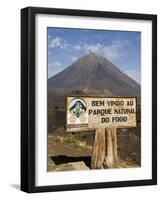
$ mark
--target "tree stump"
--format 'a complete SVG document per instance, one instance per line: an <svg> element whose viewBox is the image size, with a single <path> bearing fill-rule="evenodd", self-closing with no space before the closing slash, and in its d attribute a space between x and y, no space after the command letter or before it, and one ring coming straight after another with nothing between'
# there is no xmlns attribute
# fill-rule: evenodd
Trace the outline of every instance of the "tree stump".
<svg viewBox="0 0 161 200"><path fill-rule="evenodd" d="M95 137L93 151L91 161L91 169L111 168L113 168L117 166L118 157L117 154L117 141L116 128L100 128L95 130Z"/></svg>

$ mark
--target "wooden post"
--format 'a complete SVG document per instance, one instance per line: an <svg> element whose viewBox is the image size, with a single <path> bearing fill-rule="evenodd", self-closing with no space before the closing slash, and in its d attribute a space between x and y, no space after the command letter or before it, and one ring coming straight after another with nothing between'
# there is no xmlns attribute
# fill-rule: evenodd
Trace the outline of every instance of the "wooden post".
<svg viewBox="0 0 161 200"><path fill-rule="evenodd" d="M117 141L116 128L100 128L95 130L95 137L93 151L91 161L91 169L111 168L113 168L117 166L118 157L117 154Z"/></svg>
<svg viewBox="0 0 161 200"><path fill-rule="evenodd" d="M113 134L112 132L113 141L113 145L114 159L116 165L118 161L117 147L117 135L116 128L113 128Z"/></svg>
<svg viewBox="0 0 161 200"><path fill-rule="evenodd" d="M103 164L105 156L105 129L103 128L98 128L100 129L96 129L95 134L94 144L92 156L91 161L91 169L99 169L103 168Z"/></svg>
<svg viewBox="0 0 161 200"><path fill-rule="evenodd" d="M106 153L104 163L104 167L107 168L115 168L117 164L118 159L117 152L117 141L116 128L106 128L106 132L105 130L106 136L106 144L105 142L106 148Z"/></svg>

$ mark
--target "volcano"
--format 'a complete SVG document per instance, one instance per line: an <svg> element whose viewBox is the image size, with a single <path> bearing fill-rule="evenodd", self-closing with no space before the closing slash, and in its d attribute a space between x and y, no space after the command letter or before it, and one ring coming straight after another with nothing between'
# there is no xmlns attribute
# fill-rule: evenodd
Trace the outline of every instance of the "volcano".
<svg viewBox="0 0 161 200"><path fill-rule="evenodd" d="M80 91L84 94L91 95L99 95L122 96L136 96L140 97L140 85L134 80L126 74L121 71L120 69L105 58L97 55L93 53L90 53L80 58L71 65L64 70L59 73L48 79L48 88L54 90L60 91L64 93L68 93L70 91Z"/></svg>

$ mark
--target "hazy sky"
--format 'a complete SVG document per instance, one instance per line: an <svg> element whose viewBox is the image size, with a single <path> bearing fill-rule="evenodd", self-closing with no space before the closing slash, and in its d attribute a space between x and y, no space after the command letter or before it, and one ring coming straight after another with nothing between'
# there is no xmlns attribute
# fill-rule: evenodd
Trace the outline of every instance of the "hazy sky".
<svg viewBox="0 0 161 200"><path fill-rule="evenodd" d="M71 29L67 28L48 28L48 78L56 74L61 71L67 67L79 58L84 55L91 51L98 55L101 55L105 57L118 67L122 71L126 73L135 80L140 83L141 58L141 33L139 32L114 31L105 30Z"/></svg>

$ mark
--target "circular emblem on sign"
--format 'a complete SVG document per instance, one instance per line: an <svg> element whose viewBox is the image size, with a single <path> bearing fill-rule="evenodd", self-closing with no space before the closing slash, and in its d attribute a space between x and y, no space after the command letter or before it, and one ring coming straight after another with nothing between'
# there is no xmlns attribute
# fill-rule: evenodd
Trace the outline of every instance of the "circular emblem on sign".
<svg viewBox="0 0 161 200"><path fill-rule="evenodd" d="M69 106L69 109L71 114L76 116L78 119L82 114L83 116L86 112L87 108L86 102L82 99L77 97L78 98L74 98L71 102Z"/></svg>

